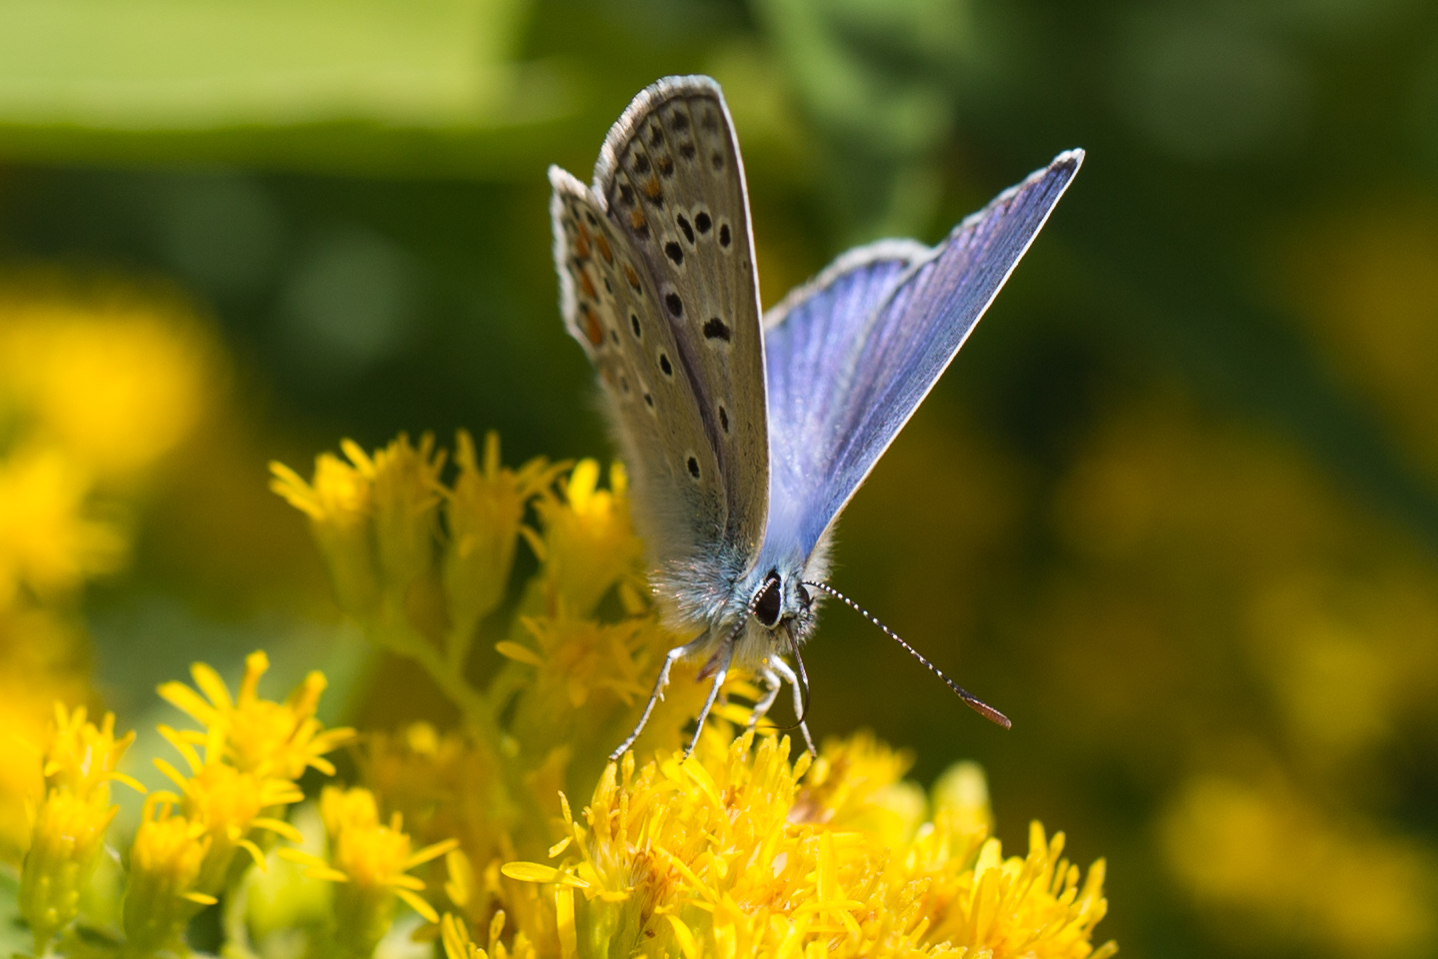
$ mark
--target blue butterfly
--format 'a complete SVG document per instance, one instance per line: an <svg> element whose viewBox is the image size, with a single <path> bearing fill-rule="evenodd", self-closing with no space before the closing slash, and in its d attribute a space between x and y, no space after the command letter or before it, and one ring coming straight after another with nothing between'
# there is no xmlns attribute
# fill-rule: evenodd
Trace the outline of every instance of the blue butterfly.
<svg viewBox="0 0 1438 959"><path fill-rule="evenodd" d="M765 684L753 721L769 710L785 681L791 685L807 745L814 748L804 721L808 686L798 649L815 628L818 600L827 594L847 603L903 645L974 709L1007 728L1007 718L965 691L865 611L825 583L832 532L845 506L960 348L1047 218L1082 162L1083 151L1068 151L961 223L932 250L912 241L883 241L851 251L761 316L745 175L730 116L717 83L706 77L671 77L642 90L608 133L589 188L559 167L550 167L554 248L565 324L597 369L615 439L630 472L634 523L647 548L654 591L666 627L691 641L668 652L640 721L612 758L635 742L678 661L701 661L700 678L713 678L690 751L731 667L751 668Z"/></svg>

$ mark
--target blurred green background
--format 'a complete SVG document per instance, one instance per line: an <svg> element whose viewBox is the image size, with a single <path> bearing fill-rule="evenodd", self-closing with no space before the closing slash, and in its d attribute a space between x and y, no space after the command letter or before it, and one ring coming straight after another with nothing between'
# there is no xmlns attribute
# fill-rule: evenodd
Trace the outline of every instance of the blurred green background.
<svg viewBox="0 0 1438 959"><path fill-rule="evenodd" d="M162 317L155 349L99 346L94 375L72 371L62 395L106 408L105 376L131 374L134 417L90 423L87 502L130 543L55 589L63 610L39 653L0 621L6 687L87 688L128 727L150 727L154 685L202 658L237 676L242 654L263 645L288 677L320 665L335 684L330 716L377 725L450 717L415 672L371 660L335 611L300 516L265 489L270 458L301 468L345 435L373 448L400 431L500 430L507 458L610 456L582 353L560 328L548 230L546 165L556 161L586 179L606 130L638 89L664 74L708 72L724 85L745 154L765 305L855 243L894 234L936 241L959 219L1066 147L1087 148L1085 168L999 301L844 518L834 581L1015 721L1009 734L983 724L878 632L834 607L807 655L817 736L865 727L915 752L921 782L962 757L988 769L1001 838L1018 843L1030 817L1067 831L1077 861L1108 856L1110 913L1101 930L1132 956L1438 956L1438 60L1438 4L1416 0L1196 0L1190 2L983 0L0 0L0 331L130 311ZM0 451L17 463L36 414L15 398L35 365L20 336L0 339Z"/></svg>

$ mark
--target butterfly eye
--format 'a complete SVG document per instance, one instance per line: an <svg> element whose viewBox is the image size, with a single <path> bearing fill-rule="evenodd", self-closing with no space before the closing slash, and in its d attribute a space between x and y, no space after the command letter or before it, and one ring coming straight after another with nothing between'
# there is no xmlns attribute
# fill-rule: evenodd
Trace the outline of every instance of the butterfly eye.
<svg viewBox="0 0 1438 959"><path fill-rule="evenodd" d="M778 620L781 608L781 593L780 582L777 577L771 577L767 582L765 589L754 608L754 616L766 627L773 627Z"/></svg>

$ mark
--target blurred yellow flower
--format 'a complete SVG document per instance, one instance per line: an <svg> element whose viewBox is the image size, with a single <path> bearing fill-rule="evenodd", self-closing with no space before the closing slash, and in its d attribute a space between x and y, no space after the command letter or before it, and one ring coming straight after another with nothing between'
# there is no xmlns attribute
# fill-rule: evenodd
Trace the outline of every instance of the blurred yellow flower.
<svg viewBox="0 0 1438 959"><path fill-rule="evenodd" d="M162 950L186 951L183 939L186 927L198 909L216 902L215 896L198 890L199 883L212 838L204 824L173 813L173 796L156 792L147 798L129 858L128 881L124 901L123 924L129 948L135 955L146 956Z"/></svg>
<svg viewBox="0 0 1438 959"><path fill-rule="evenodd" d="M0 287L0 410L17 407L34 424L33 431L68 452L85 472L103 480L130 480L182 441L200 419L211 395L206 379L213 376L212 346L201 332L190 307L171 294L110 283L83 289L37 278L8 277Z"/></svg>
<svg viewBox="0 0 1438 959"><path fill-rule="evenodd" d="M309 517L312 531L330 573L336 599L342 609L354 615L365 615L380 603L380 571L374 545L372 463L356 444L346 440L341 446L352 461L348 463L329 453L317 456L313 482L309 484L290 468L280 463L271 463L272 489Z"/></svg>
<svg viewBox="0 0 1438 959"><path fill-rule="evenodd" d="M33 818L31 843L21 871L20 909L34 936L37 957L44 955L51 939L78 915L80 900L103 847L105 831L118 809L110 804L109 782L122 781L144 792L136 780L115 771L115 766L134 738L134 733L115 739L113 714L106 714L99 728L87 721L84 706L71 711L56 702L54 722L48 742L41 748L40 771L46 786L45 796Z"/></svg>
<svg viewBox="0 0 1438 959"><path fill-rule="evenodd" d="M1318 805L1275 778L1254 784L1232 776L1202 775L1193 777L1173 801L1161 825L1162 848L1177 879L1194 894L1201 907L1216 914L1232 940L1277 945L1302 930L1308 940L1327 945L1335 954L1375 956L1417 954L1437 931L1427 892L1432 879L1421 851L1411 842L1326 815Z"/></svg>
<svg viewBox="0 0 1438 959"><path fill-rule="evenodd" d="M89 477L57 449L35 447L0 459L0 609L11 604L22 587L47 598L72 592L88 578L117 569L126 557L128 540L115 523L95 516L89 500L91 489Z"/></svg>
<svg viewBox="0 0 1438 959"><path fill-rule="evenodd" d="M181 682L168 682L159 687L159 695L203 725L209 733L179 733L181 739L195 745L206 743L208 734L217 734L223 743L224 757L242 772L297 781L309 767L333 776L334 767L324 756L354 738L354 730L345 727L326 730L314 715L327 680L319 671L310 672L283 703L261 699L258 694L258 682L269 667L268 657L260 650L246 657L246 668L237 698L233 699L223 679L209 666L200 662L191 666L192 677L205 698Z"/></svg>
<svg viewBox="0 0 1438 959"><path fill-rule="evenodd" d="M444 583L450 616L455 630L467 636L479 621L498 606L507 588L523 515L529 503L552 485L565 464L549 465L541 458L533 459L515 472L501 466L498 434L486 434L483 465L479 463L471 436L461 429L457 436L456 462L460 470L451 487L445 490L446 500L444 513L449 533L444 558Z"/></svg>
<svg viewBox="0 0 1438 959"><path fill-rule="evenodd" d="M613 584L630 573L641 559L642 548L630 525L627 504L627 478L622 466L616 462L609 470L609 490L598 489L600 466L594 459L578 462L561 485L561 494L542 497L535 503L543 531L541 539L534 544L546 570L545 580L550 611L560 602L573 615L588 616Z"/></svg>
<svg viewBox="0 0 1438 959"><path fill-rule="evenodd" d="M330 848L328 860L296 850L283 850L281 855L310 867L307 873L311 878L341 883L335 898L335 933L343 956L369 957L393 921L396 896L433 924L440 920L433 907L420 895L426 884L407 872L456 848L459 842L451 839L412 852L411 839L403 830L401 814L395 813L387 826L381 822L373 793L361 788L343 789L327 785L321 796L321 812L329 839Z"/></svg>
<svg viewBox="0 0 1438 959"><path fill-rule="evenodd" d="M512 949L508 949L500 939L505 925L506 914L501 910L495 913L489 927L489 949L481 948L472 941L465 921L446 912L441 922L441 937L446 959L536 959L538 953L521 930L514 938Z"/></svg>

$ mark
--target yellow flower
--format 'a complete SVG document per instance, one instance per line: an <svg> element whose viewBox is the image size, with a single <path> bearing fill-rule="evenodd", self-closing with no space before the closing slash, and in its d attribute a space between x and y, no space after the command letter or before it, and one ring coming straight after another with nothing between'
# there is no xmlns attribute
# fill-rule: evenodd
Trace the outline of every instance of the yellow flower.
<svg viewBox="0 0 1438 959"><path fill-rule="evenodd" d="M456 462L460 469L452 487L446 490L445 515L449 535L443 560L444 586L453 629L467 637L481 619L496 608L505 595L524 512L531 500L550 486L564 465L550 466L541 458L533 459L516 472L500 466L498 434L491 432L485 437L484 464L478 462L472 438L462 429L457 436Z"/></svg>
<svg viewBox="0 0 1438 959"><path fill-rule="evenodd" d="M246 658L246 669L237 698L233 698L222 678L209 666L200 662L191 666L192 677L205 699L183 683L169 682L159 687L159 695L222 738L224 757L242 772L297 781L308 767L332 776L336 770L324 756L353 738L353 729L339 728L326 731L315 715L326 681L322 673L310 672L283 703L260 699L257 684L270 665L265 652L257 651ZM207 741L204 733L179 733L180 738L196 746Z"/></svg>
<svg viewBox="0 0 1438 959"><path fill-rule="evenodd" d="M517 933L514 939L512 951L499 939L505 925L506 915L501 909L494 914L489 926L489 950L481 948L471 940L468 929L463 920L446 912L440 924L442 941L447 959L511 959L536 959L537 952L522 931Z"/></svg>
<svg viewBox="0 0 1438 959"><path fill-rule="evenodd" d="M318 457L312 486L283 464L271 463L272 489L308 515L328 567L342 608L355 615L369 614L387 594L402 603L408 587L433 564L441 486L437 478L445 459L443 451L435 452L433 437L426 433L415 448L404 433L372 457L351 440L341 442L348 464L327 453Z"/></svg>
<svg viewBox="0 0 1438 959"><path fill-rule="evenodd" d="M114 716L107 713L100 728L86 721L84 706L71 712L56 702L54 729L42 752L41 772L47 787L46 797L33 817L30 846L21 871L20 908L34 935L37 956L44 954L48 942L77 915L81 895L94 870L104 842L105 831L118 808L109 804L109 781L120 780L144 791L134 780L113 770L134 737L133 732L116 741L113 730Z"/></svg>
<svg viewBox="0 0 1438 959"><path fill-rule="evenodd" d="M574 467L566 480L561 482L562 496L548 495L539 499L536 504L543 533L541 540L529 537L545 566L545 577L551 609L556 602L575 615L589 616L609 589L622 578L634 575L642 556L642 547L630 524L626 497L627 479L623 467L616 462L609 471L610 490L597 489L601 468L595 460L583 460Z"/></svg>
<svg viewBox="0 0 1438 959"><path fill-rule="evenodd" d="M1031 830L1029 857L1002 859L997 841L957 829L972 813L946 815L945 807L904 841L882 823L907 806L890 789L904 761L869 740L827 745L811 771L807 753L790 765L788 739L763 738L754 750L752 732L727 744L717 729L688 763L675 751L635 774L631 753L621 768L609 765L580 824L565 812L569 835L552 853L574 850L559 868L517 861L503 869L509 878L554 884L556 933L565 956L607 948L628 955L695 957L701 953L734 956L807 955L812 946L828 956L952 955L1080 959L1110 955L1116 947L1092 948L1091 932L1107 907L1101 891L1103 864L1097 863L1080 889L1078 869L1059 859L1062 835L1048 842L1037 823ZM817 772L812 788L798 785L806 772Z"/></svg>
<svg viewBox="0 0 1438 959"><path fill-rule="evenodd" d="M31 448L0 461L0 610L11 604L22 586L45 597L71 592L92 576L116 570L125 560L128 544L125 536L113 523L92 516L88 499L92 488L89 476L57 449Z"/></svg>
<svg viewBox="0 0 1438 959"><path fill-rule="evenodd" d="M135 779L114 771L125 751L134 740L133 731L118 739L114 736L114 714L106 713L99 728L86 720L87 710L83 705L69 712L62 703L55 702L54 730L42 753L42 774L48 787L67 789L83 799L97 793L108 801L108 782L119 780L143 792L143 788Z"/></svg>
<svg viewBox="0 0 1438 959"><path fill-rule="evenodd" d="M80 630L80 624L59 612L28 606L0 608L0 731L0 808L0 860L18 867L30 842L33 812L46 795L42 756L54 732L55 702L85 702L90 696L85 651L89 640Z"/></svg>
<svg viewBox="0 0 1438 959"><path fill-rule="evenodd" d="M376 452L371 461L359 460L356 465L371 476L374 484L375 532L380 567L385 583L400 593L431 566L434 556L440 489L438 476L445 459L444 451L435 451L433 435L425 433L417 447L412 447L407 436L402 434L388 446Z"/></svg>
<svg viewBox="0 0 1438 959"><path fill-rule="evenodd" d="M218 894L230 882L235 853L242 848L263 869L264 856L251 834L256 829L298 840L298 835L290 825L272 816L262 815L265 811L302 800L304 794L289 780L257 776L217 761L202 762L196 753L171 730L162 726L160 732L184 752L194 775L187 779L175 767L161 759L154 760L156 766L176 783L182 795L159 794L178 802L187 818L203 827L211 842L198 885L203 892Z"/></svg>
<svg viewBox="0 0 1438 959"><path fill-rule="evenodd" d="M353 463L346 463L328 452L317 456L313 483L308 483L289 467L277 462L271 462L271 488L295 507L309 516L311 528L331 578L336 600L341 608L352 615L363 616L377 608L381 599L381 578L373 531L373 499L372 464L362 449L347 439L340 446Z"/></svg>
<svg viewBox="0 0 1438 959"><path fill-rule="evenodd" d="M43 955L50 939L77 916L81 894L93 871L104 844L104 833L119 807L110 805L101 793L85 799L66 789L53 789L36 814L32 832L32 841L22 869L19 899L20 910L33 933L37 956Z"/></svg>
<svg viewBox="0 0 1438 959"><path fill-rule="evenodd" d="M101 478L129 479L152 464L190 434L205 409L209 383L215 380L212 345L200 330L189 305L170 295L109 285L85 290L65 289L37 278L16 283L12 279L0 296L0 408L14 403L34 421L34 430L71 454L85 469Z"/></svg>
<svg viewBox="0 0 1438 959"><path fill-rule="evenodd" d="M172 796L156 792L147 799L131 851L123 914L123 923L130 950L143 957L164 949L171 949L184 953L183 936L189 921L198 909L216 902L216 898L197 889L211 840L204 824L172 813Z"/></svg>
<svg viewBox="0 0 1438 959"><path fill-rule="evenodd" d="M1427 891L1431 873L1420 848L1403 837L1360 826L1330 812L1270 771L1266 781L1251 782L1213 774L1197 776L1185 784L1161 823L1161 845L1176 879L1202 907L1230 924L1239 920L1249 936L1259 941L1284 942L1293 928L1303 928L1314 943L1325 944L1334 955L1397 956L1419 954L1438 930Z"/></svg>
<svg viewBox="0 0 1438 959"><path fill-rule="evenodd" d="M392 923L397 896L430 922L439 922L439 917L431 905L417 894L426 888L423 882L407 872L458 847L452 838L411 853L411 838L402 830L402 819L397 812L387 825L381 823L374 797L368 790L326 787L321 796L321 810L330 842L329 861L295 850L282 850L285 857L310 866L310 877L340 883L335 902L336 938L344 956L369 957Z"/></svg>
<svg viewBox="0 0 1438 959"><path fill-rule="evenodd" d="M464 852L451 853L450 875L462 874L460 885L451 884L450 901L472 918L488 916L493 899L504 891L484 877L512 856L514 830L522 815L506 790L505 773L494 756L476 748L471 735L454 732L439 734L430 724L415 723L393 736L377 732L365 735L359 754L363 781L389 810L401 813L412 838L416 843L435 843L451 838L458 839Z"/></svg>

